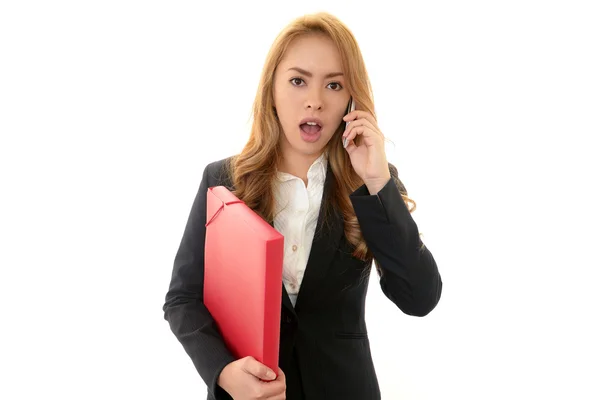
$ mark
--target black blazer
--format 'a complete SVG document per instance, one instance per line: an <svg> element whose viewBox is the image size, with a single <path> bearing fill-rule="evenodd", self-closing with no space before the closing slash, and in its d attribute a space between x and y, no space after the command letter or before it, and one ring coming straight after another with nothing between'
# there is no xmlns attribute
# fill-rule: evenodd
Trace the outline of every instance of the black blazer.
<svg viewBox="0 0 600 400"><path fill-rule="evenodd" d="M372 360L365 318L365 300L369 275L365 269L372 265L351 256L351 247L344 237L342 215L332 208L328 225L323 218L323 204L304 277L294 309L282 282L282 296L280 350L280 366L286 376L286 398L292 400L375 400L381 398L378 382ZM400 194L404 189L394 166L390 164L392 178L377 195L370 195L365 185L350 195L365 241L382 269L380 285L383 292L402 312L414 316L424 316L434 309L441 297L442 281L432 254L421 242L418 229ZM215 383L222 369L235 359L226 347L215 323L202 301L206 210L206 192L209 187L221 185L234 189L224 169L225 159L210 164L206 167L175 258L170 285L163 308L165 318L208 388L208 400L223 400L232 398ZM324 192L334 190L332 171L328 168Z"/></svg>

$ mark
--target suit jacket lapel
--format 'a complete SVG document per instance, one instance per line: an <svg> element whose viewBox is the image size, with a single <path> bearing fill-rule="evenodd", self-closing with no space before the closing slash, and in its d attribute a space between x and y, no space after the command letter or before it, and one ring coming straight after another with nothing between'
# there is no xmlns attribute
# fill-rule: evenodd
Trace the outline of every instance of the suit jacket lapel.
<svg viewBox="0 0 600 400"><path fill-rule="evenodd" d="M329 164L328 165L324 186L322 203L319 214L316 231L313 239L309 257L302 282L300 288L296 304L296 310L301 309L318 289L322 280L324 279L334 256L339 247L339 244L344 232L343 219L338 209L327 202L335 190L335 184L334 177ZM326 207L328 207L327 214L328 214L326 219Z"/></svg>

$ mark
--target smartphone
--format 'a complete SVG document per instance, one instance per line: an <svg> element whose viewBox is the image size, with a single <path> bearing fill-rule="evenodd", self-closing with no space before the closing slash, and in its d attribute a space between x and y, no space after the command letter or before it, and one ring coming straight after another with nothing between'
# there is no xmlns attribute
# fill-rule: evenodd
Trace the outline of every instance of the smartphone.
<svg viewBox="0 0 600 400"><path fill-rule="evenodd" d="M351 98L347 109L346 115L355 110L355 103L353 98ZM346 129L348 125L351 121L347 121L346 124Z"/></svg>
<svg viewBox="0 0 600 400"><path fill-rule="evenodd" d="M346 115L355 110L355 103L353 98L350 99L349 106L348 106ZM343 147L346 148L348 139L346 138L345 138L343 143ZM346 127L347 129L348 125L351 121L347 121L346 123Z"/></svg>

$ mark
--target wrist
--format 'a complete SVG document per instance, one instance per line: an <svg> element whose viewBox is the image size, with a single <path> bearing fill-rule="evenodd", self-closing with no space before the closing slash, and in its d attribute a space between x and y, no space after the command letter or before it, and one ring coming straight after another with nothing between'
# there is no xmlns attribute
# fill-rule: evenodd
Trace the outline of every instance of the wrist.
<svg viewBox="0 0 600 400"><path fill-rule="evenodd" d="M219 386L229 393L229 384L230 377L231 363L229 363L220 372L216 382L218 386Z"/></svg>
<svg viewBox="0 0 600 400"><path fill-rule="evenodd" d="M371 195L377 195L389 181L391 179L391 175L389 173L386 177L374 179L366 181L365 180L365 184L368 190Z"/></svg>

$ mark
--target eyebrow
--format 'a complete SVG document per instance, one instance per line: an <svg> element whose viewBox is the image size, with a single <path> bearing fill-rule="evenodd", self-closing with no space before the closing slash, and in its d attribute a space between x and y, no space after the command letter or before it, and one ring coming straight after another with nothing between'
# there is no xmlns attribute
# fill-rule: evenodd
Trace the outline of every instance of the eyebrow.
<svg viewBox="0 0 600 400"><path fill-rule="evenodd" d="M314 75L310 72L305 70L298 67L292 67L288 69L288 71L293 70L294 70L300 73L309 77L311 77ZM329 78L339 76L343 76L343 73L341 72L333 72L325 75L325 78Z"/></svg>

